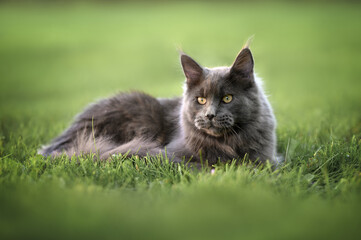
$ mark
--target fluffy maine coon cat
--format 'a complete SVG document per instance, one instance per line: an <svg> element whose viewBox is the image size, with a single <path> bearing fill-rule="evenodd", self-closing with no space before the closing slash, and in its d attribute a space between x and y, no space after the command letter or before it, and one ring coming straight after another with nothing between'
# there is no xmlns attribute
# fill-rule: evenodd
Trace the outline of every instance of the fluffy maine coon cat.
<svg viewBox="0 0 361 240"><path fill-rule="evenodd" d="M165 154L174 162L189 161L197 163L208 161L209 164L242 158L247 154L250 160L264 162L269 159L271 163L277 163L276 152L275 118L271 107L263 91L260 79L256 78L253 71L254 63L249 47L244 47L239 54L231 67L204 68L190 57L182 53L180 57L186 80L183 97L168 99L158 99L140 92L124 93L105 99L91 105L78 115L71 126L47 146L40 150L40 154L56 156L64 153L70 156L89 153L98 153L101 159L108 159L114 154L131 154L143 157L148 155Z"/></svg>

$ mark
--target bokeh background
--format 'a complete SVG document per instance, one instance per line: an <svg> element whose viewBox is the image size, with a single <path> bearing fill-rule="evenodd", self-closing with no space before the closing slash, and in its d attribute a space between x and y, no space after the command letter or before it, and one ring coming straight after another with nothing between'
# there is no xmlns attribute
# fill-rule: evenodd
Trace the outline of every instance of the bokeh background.
<svg viewBox="0 0 361 240"><path fill-rule="evenodd" d="M251 48L255 61L256 72L264 81L266 91L273 106L278 122L278 151L296 161L308 160L336 138L340 142L353 143L356 150L360 139L361 127L361 5L358 1L122 1L50 1L0 1L0 159L2 163L0 170L0 219L2 235L9 237L47 237L55 231L56 237L63 238L88 233L87 238L110 238L120 234L127 239L148 237L158 239L240 238L243 233L246 238L262 239L340 238L359 234L360 214L360 170L351 173L357 190L349 189L336 201L324 201L325 196L308 196L312 191L307 188L302 191L297 188L284 193L281 187L268 188L269 181L258 176L255 184L239 172L214 179L207 175L197 179L189 186L179 177L181 184L164 184L166 178L148 180L146 176L132 173L132 182L116 186L109 170L92 179L77 166L55 166L50 174L43 174L44 168L34 168L36 151L41 145L48 142L65 128L76 114L91 102L121 91L140 90L158 97L181 96L184 77L180 66L178 52L179 48L207 67L230 65L247 39L254 34ZM360 168L360 155L350 169ZM291 179L300 181L301 169L300 174ZM327 155L326 162L335 158Z"/></svg>
<svg viewBox="0 0 361 240"><path fill-rule="evenodd" d="M310 118L329 121L335 111L359 110L360 80L360 7L358 3L343 1L291 1L287 2L255 1L210 1L138 1L132 2L112 1L108 2L94 1L63 1L18 2L14 0L13 4L2 3L0 11L0 51L1 91L0 108L3 115L12 116L26 115L36 118L45 115L68 120L88 103L102 97L124 90L135 89L145 91L156 96L170 97L180 95L182 83L184 79L179 62L177 48L181 48L205 66L230 65L246 40L254 34L255 38L251 47L256 63L256 72L262 77L281 126L293 127L299 121L304 126ZM345 118L350 119L349 112Z"/></svg>

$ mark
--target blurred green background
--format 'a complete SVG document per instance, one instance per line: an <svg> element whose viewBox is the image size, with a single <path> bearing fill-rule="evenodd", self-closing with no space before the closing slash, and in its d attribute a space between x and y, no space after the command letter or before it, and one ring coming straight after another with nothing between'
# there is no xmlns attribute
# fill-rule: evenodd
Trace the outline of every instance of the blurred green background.
<svg viewBox="0 0 361 240"><path fill-rule="evenodd" d="M122 237L126 239L146 238L163 239L290 239L319 238L338 239L360 235L361 165L360 147L361 121L361 5L355 1L210 1L137 1L131 2L105 1L3 1L0 7L0 234L7 238L64 238L68 237L107 238ZM87 159L80 165L64 160L53 162L36 155L37 149L61 132L88 103L121 91L141 90L158 97L181 96L184 78L179 62L177 47L182 49L204 66L211 67L231 64L244 43L251 35L256 35L251 46L258 75L264 79L265 89L274 108L278 124L278 150L288 161L279 172L244 167L232 169L220 167L216 169L216 174L202 173L197 174L182 168L168 168L138 164L143 170L139 171L127 162L100 164Z"/></svg>

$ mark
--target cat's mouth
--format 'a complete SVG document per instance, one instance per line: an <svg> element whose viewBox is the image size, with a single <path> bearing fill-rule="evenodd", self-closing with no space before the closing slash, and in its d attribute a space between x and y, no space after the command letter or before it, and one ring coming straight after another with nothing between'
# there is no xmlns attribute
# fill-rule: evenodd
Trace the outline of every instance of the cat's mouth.
<svg viewBox="0 0 361 240"><path fill-rule="evenodd" d="M224 122L220 122L215 119L211 120L211 121L199 118L200 119L196 119L195 123L196 127L204 132L209 135L216 137L220 137L225 135L229 130L229 123L228 125Z"/></svg>
<svg viewBox="0 0 361 240"><path fill-rule="evenodd" d="M215 126L211 126L208 128L204 128L203 131L207 133L209 135L216 137L220 137L224 135L225 129L214 127Z"/></svg>
<svg viewBox="0 0 361 240"><path fill-rule="evenodd" d="M211 121L210 121L207 127L202 129L205 130L203 131L210 135L215 137L219 137L224 136L228 131L230 129L223 126L218 126L217 122L215 123Z"/></svg>

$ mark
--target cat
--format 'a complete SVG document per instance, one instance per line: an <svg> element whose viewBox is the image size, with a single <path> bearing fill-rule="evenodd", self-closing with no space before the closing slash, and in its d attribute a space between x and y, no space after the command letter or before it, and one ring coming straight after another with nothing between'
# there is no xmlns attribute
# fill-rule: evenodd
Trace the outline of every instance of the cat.
<svg viewBox="0 0 361 240"><path fill-rule="evenodd" d="M128 154L143 157L160 154L166 155L172 161L178 163L186 161L197 163L206 162L210 165L235 159L242 159L247 154L249 160L263 163L268 160L273 164L277 164L276 149L276 121L271 106L264 93L261 80L255 76L253 56L248 46L244 46L241 50L231 67L221 67L209 68L203 67L185 53L180 53L180 60L186 80L182 97L166 99L162 98L156 98L141 92L121 93L88 106L84 111L77 116L71 126L55 139L49 145L42 148L39 153L46 156L50 155L54 157L63 154L70 156L91 153L96 153L100 159L109 159L115 154Z"/></svg>

